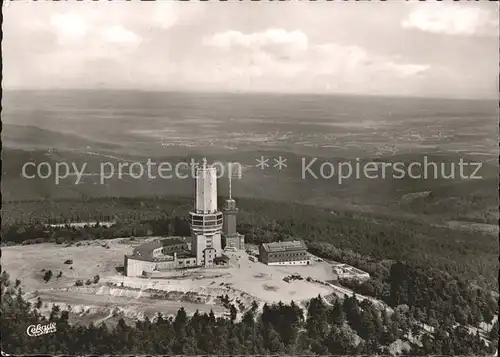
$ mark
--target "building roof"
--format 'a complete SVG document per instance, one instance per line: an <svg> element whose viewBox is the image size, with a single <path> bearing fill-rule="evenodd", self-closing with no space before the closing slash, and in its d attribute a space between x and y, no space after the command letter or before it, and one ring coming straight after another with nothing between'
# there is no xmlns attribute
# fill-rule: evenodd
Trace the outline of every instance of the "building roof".
<svg viewBox="0 0 500 357"><path fill-rule="evenodd" d="M162 246L169 246L182 244L186 244L187 242L179 238L167 238L169 239L165 239L161 240Z"/></svg>
<svg viewBox="0 0 500 357"><path fill-rule="evenodd" d="M151 241L153 242L148 242L141 245L135 248L133 252L133 255L144 257L150 257L153 251L154 250L162 247L162 244L158 241Z"/></svg>
<svg viewBox="0 0 500 357"><path fill-rule="evenodd" d="M281 242L263 243L262 245L263 249L267 252L279 252L298 251L307 250L307 246L305 244L302 240L296 240L294 241L285 241Z"/></svg>
<svg viewBox="0 0 500 357"><path fill-rule="evenodd" d="M185 250L180 250L182 251L176 252L176 254L178 259L195 258L196 258L196 255L194 255L190 252Z"/></svg>
<svg viewBox="0 0 500 357"><path fill-rule="evenodd" d="M371 276L366 272L352 266L345 264L339 264L332 267L337 274L341 273L342 274L349 274L357 276Z"/></svg>
<svg viewBox="0 0 500 357"><path fill-rule="evenodd" d="M145 243L135 248L133 252L133 255L142 257L147 258L152 258L152 252L156 249L174 245L186 244L187 242L182 240L178 238L166 238L168 239L157 240Z"/></svg>
<svg viewBox="0 0 500 357"><path fill-rule="evenodd" d="M132 255L126 255L127 259L142 261L151 262L158 262L173 261L173 258L169 257L161 258L154 258L150 255L146 256Z"/></svg>

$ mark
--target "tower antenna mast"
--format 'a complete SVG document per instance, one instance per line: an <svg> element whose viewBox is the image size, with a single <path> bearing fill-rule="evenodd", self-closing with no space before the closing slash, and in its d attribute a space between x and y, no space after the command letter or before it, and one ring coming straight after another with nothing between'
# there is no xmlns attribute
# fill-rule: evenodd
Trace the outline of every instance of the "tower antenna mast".
<svg viewBox="0 0 500 357"><path fill-rule="evenodd" d="M232 173L230 169L228 180L229 178L229 198L231 201L232 197Z"/></svg>

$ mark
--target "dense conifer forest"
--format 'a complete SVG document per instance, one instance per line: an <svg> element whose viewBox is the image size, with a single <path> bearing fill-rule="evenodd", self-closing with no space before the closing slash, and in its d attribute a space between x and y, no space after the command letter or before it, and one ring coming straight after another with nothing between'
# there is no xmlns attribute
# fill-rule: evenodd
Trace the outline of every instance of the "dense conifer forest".
<svg viewBox="0 0 500 357"><path fill-rule="evenodd" d="M16 354L32 352L74 354L78 353L113 354L135 353L174 354L348 354L389 353L389 346L396 340L407 341L410 347L407 353L425 355L429 354L484 355L494 352L496 343L489 347L473 329L486 322L491 339L497 342L498 320L494 323L494 315L498 313L498 295L497 291L498 253L497 241L493 236L475 232L459 231L405 219L388 218L381 215L352 212L338 212L296 204L283 204L264 201L240 200L239 230L250 244L296 238L306 240L310 252L324 258L348 263L370 273L371 279L364 282L342 281L338 282L362 295L375 297L387 303L395 312L381 311L368 301L347 296L343 299L319 297L310 301L305 311L294 304L265 305L262 311L255 308L242 312L230 308L230 317L224 318L198 314L190 317L181 309L174 319L159 315L155 320L138 321L134 326L127 326L123 320L113 329L105 325L73 326L68 324L68 312L55 307L48 319L23 299L18 282L12 283L5 271L2 276L2 343L5 352ZM11 202L3 205L2 212L2 244L32 244L49 242L67 245L83 240L138 236L189 235L189 226L185 218L191 205L188 199L143 199L103 198L76 202L72 200ZM56 321L58 330L55 334L33 338L26 335L25 330L28 325ZM52 227L47 225L83 221L115 222L110 228L98 223L79 228L70 226ZM414 343L416 336L422 343Z"/></svg>
<svg viewBox="0 0 500 357"><path fill-rule="evenodd" d="M240 208L238 219L238 230L245 235L247 242L256 243L284 240L293 237L299 237L314 244L315 252L338 255L335 250L354 252L363 257L357 260L370 261L399 260L415 266L443 271L453 276L459 276L476 285L498 290L498 240L496 236L478 231L462 231L406 218L400 218L350 211L333 211L306 205L258 200L241 199L237 201ZM65 243L88 239L107 239L121 237L157 235L190 235L187 217L192 204L189 198L98 198L79 201L71 200L43 200L4 202L2 209L2 244L28 244L46 242ZM51 223L102 221L117 221L113 227L96 226L78 227L46 227Z"/></svg>
<svg viewBox="0 0 500 357"><path fill-rule="evenodd" d="M1 276L2 350L10 354L158 354L195 355L204 354L226 355L257 354L390 354L390 344L397 340L408 340L410 348L402 352L418 355L487 355L495 351L495 346L488 346L478 334L471 334L464 326L439 325L432 335L416 320L416 311L400 306L392 314L375 308L368 300L359 301L355 296L334 299L327 302L319 296L310 300L306 309L301 309L295 303L264 305L260 313L255 303L248 310L239 313L232 305L230 317L215 317L213 313L188 315L182 307L174 317L166 317L159 313L154 320L136 321L135 326L127 325L122 318L114 328L109 328L106 324L82 326L68 324L69 312L55 305L47 318L38 311L42 304L40 300L34 306L23 299L20 287L21 281L11 282L8 273L4 271ZM31 325L51 323L56 323L57 332L34 337L26 335L26 328ZM498 321L490 332L492 339L498 332ZM417 336L421 337L422 344L411 343Z"/></svg>

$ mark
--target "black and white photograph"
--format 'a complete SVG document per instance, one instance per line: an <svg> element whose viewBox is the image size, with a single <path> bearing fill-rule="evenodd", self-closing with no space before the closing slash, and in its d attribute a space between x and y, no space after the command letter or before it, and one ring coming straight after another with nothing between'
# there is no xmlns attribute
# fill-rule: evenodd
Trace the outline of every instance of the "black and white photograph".
<svg viewBox="0 0 500 357"><path fill-rule="evenodd" d="M1 203L0 343L2 356L34 355L333 356L498 356L499 307L499 2L482 1L305 1L176 1L6 0L2 2Z"/></svg>

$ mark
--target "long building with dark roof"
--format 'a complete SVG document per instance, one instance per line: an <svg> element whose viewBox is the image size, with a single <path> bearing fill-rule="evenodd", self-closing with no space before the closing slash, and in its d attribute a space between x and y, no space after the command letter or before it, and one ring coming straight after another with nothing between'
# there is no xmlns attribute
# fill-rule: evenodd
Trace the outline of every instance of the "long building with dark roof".
<svg viewBox="0 0 500 357"><path fill-rule="evenodd" d="M197 265L196 256L191 253L189 239L183 238L166 238L164 239L147 242L135 248L132 254L125 256L124 267L126 276L146 276L151 274L155 271L169 269L193 267Z"/></svg>
<svg viewBox="0 0 500 357"><path fill-rule="evenodd" d="M259 251L259 257L260 261L268 265L310 265L310 257L308 253L306 244L301 240L296 240L294 241L289 241L266 243L261 244Z"/></svg>
<svg viewBox="0 0 500 357"><path fill-rule="evenodd" d="M168 239L163 239L145 243L134 249L133 254L135 256L140 256L148 259L152 259L157 255L167 255L167 254L184 250L189 250L189 246L187 241L177 238L166 238Z"/></svg>

